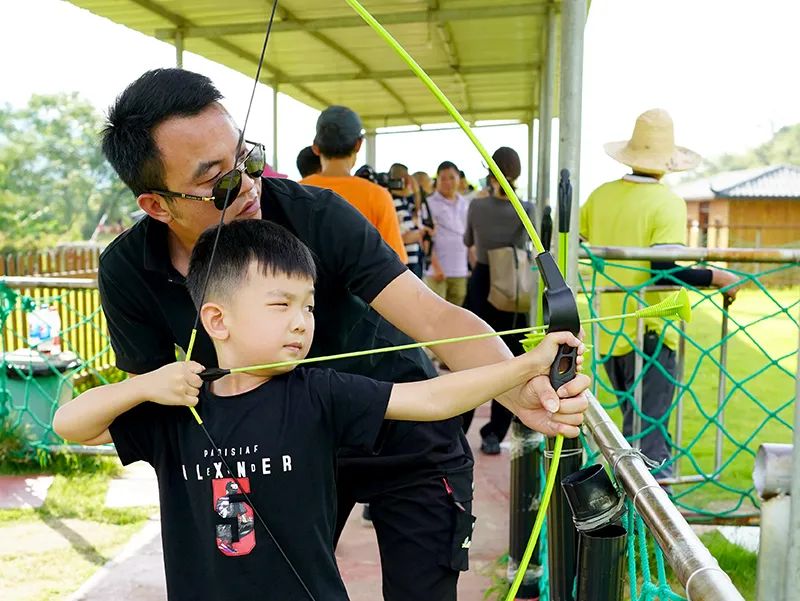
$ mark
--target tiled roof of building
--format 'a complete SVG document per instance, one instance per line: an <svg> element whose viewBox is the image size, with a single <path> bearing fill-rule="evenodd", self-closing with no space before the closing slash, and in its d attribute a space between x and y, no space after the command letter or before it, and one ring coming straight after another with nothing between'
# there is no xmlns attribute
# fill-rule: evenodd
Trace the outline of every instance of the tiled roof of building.
<svg viewBox="0 0 800 601"><path fill-rule="evenodd" d="M788 165L778 165L725 172L676 186L674 191L686 200L709 200L717 198L750 199L777 198L786 199L800 199L800 166Z"/></svg>

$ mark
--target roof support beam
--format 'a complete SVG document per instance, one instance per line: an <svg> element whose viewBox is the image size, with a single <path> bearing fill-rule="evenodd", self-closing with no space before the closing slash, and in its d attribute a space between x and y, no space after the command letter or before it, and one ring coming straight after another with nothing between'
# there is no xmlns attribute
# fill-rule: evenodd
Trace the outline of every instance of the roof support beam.
<svg viewBox="0 0 800 601"><path fill-rule="evenodd" d="M489 116L499 119L498 115L513 115L513 118L517 118L524 119L531 111L532 106L527 105L522 106L515 106L474 109L473 115L476 119L483 115ZM361 114L360 116L363 122L368 123L372 126L379 127L386 125L391 125L390 121L405 120L407 116L403 113L396 113L394 114ZM415 112L414 115L420 120L431 122L438 120L442 123L448 123L452 121L451 116L442 109L429 112Z"/></svg>
<svg viewBox="0 0 800 601"><path fill-rule="evenodd" d="M412 79L417 76L409 69L401 70L373 71L365 71L353 73L323 73L303 75L288 78L280 81L287 84L324 83L360 80ZM487 65L434 68L425 71L432 77L441 77L457 75L501 74L506 73L531 73L539 68L539 62L528 62L493 65Z"/></svg>
<svg viewBox="0 0 800 601"><path fill-rule="evenodd" d="M482 20L494 18L511 18L544 15L547 11L547 3L507 6L495 4L479 7L391 13L375 15L376 19L383 25L436 22L448 22L468 20ZM272 33L289 31L314 31L345 28L363 27L364 23L360 16L349 16L302 20L283 20L273 23ZM261 21L214 26L194 26L182 28L184 37L189 38L200 37L204 38L261 33L265 27ZM158 39L173 40L176 29L172 28L156 29L155 35Z"/></svg>
<svg viewBox="0 0 800 601"><path fill-rule="evenodd" d="M151 12L158 15L174 24L173 35L170 39L176 38L175 33L180 29L181 46L184 51L186 36L184 32L196 27L195 23L167 9L151 0L133 0L134 3ZM213 42L216 46L250 62L256 66L259 61L259 56L225 40L214 40ZM299 90L320 104L326 106L330 103L317 94L302 85L297 85ZM270 73L275 80L281 80L286 78L286 74L282 71L271 66L265 61L263 69ZM265 30L265 21L259 24L260 31Z"/></svg>

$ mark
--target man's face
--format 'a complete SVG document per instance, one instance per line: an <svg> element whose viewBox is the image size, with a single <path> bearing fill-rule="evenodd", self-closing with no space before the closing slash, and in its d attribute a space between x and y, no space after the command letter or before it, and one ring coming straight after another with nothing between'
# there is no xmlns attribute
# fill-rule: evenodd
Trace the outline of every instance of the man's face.
<svg viewBox="0 0 800 601"><path fill-rule="evenodd" d="M166 190L202 196L209 196L216 181L234 167L234 157L243 158L247 148L236 148L240 133L230 117L219 104L215 103L197 115L189 117L174 117L155 127L154 138L160 152L163 164ZM186 199L176 198L162 204L169 212L176 227L197 236L210 226L219 224L220 212L213 203ZM238 219L261 218L260 198L261 178L254 179L243 173L241 188L238 196L229 200L225 218L225 223Z"/></svg>
<svg viewBox="0 0 800 601"><path fill-rule="evenodd" d="M315 322L313 313L314 299L313 280L301 277L290 277L284 274L264 275L256 262L251 262L246 279L225 305L225 323L230 334L229 345L236 352L235 360L239 366L255 365L303 359L308 355L313 338ZM292 368L281 368L271 373L288 371Z"/></svg>
<svg viewBox="0 0 800 601"><path fill-rule="evenodd" d="M457 193L460 179L459 174L453 169L447 168L440 171L437 175L437 189L439 193L446 197L451 198Z"/></svg>

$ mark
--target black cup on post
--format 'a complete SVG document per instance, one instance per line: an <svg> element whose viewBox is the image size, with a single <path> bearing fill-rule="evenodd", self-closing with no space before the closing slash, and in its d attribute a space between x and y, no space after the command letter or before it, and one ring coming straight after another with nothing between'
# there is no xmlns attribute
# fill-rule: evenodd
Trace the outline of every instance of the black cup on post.
<svg viewBox="0 0 800 601"><path fill-rule="evenodd" d="M573 473L562 479L561 484L572 513L575 526L579 532L576 601L622 601L627 533L619 521L625 510L624 498L614 485L602 465L596 464Z"/></svg>

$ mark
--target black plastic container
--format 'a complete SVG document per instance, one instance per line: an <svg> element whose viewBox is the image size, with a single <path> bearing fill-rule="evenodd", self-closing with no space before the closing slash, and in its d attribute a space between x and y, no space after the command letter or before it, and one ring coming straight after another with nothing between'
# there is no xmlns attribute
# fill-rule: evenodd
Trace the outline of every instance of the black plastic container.
<svg viewBox="0 0 800 601"><path fill-rule="evenodd" d="M576 601L623 601L625 571L625 559L627 543L627 531L621 525L613 524L591 532L582 532L579 539L577 589Z"/></svg>
<svg viewBox="0 0 800 601"><path fill-rule="evenodd" d="M571 510L575 526L580 532L587 532L601 528L619 519L624 511L624 499L617 490L602 465L596 464L570 474L561 480L561 485Z"/></svg>

